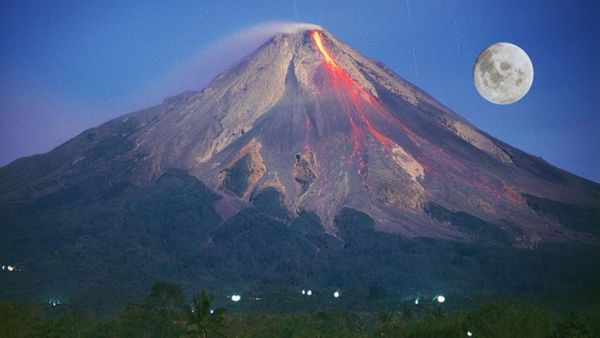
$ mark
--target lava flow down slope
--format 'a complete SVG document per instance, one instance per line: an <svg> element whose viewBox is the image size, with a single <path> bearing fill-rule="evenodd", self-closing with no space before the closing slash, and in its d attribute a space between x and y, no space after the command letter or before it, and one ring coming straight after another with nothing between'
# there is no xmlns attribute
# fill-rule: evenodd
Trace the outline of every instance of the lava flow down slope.
<svg viewBox="0 0 600 338"><path fill-rule="evenodd" d="M127 114L83 133L46 154L19 159L0 169L0 206L2 213L1 257L19 262L31 271L42 271L56 281L40 287L37 281L25 280L18 282L33 289L52 290L63 275L48 273L51 267L60 270L60 262L77 260L82 255L89 258L79 267L97 282L116 273L125 280L136 280L130 267L135 266L139 275L189 280L196 277L185 274L210 272L213 282L224 275L240 281L266 277L221 270L237 264L273 243L275 260L287 249L307 261L336 246L322 244L350 240L339 215L352 215L348 210L370 219L377 234L412 239L427 237L447 241L486 243L531 250L547 243L578 243L597 247L600 233L600 185L562 170L490 136L379 63L361 55L325 30L300 28L294 32L280 33L213 80L204 90L170 97L158 106ZM309 214L321 227L325 242L311 242L302 229L297 236L288 233L298 217ZM261 211L272 218L252 228L248 211L267 197L276 197ZM304 269L297 261L280 265L294 281ZM207 257L225 262L220 266L203 260ZM247 243L264 243L261 247L246 247ZM154 271L149 260L162 267ZM131 263L123 268L125 254Z"/></svg>
<svg viewBox="0 0 600 338"><path fill-rule="evenodd" d="M280 191L290 212L309 210L317 213L329 233L335 234L334 216L345 206L365 212L375 219L379 229L411 237L420 236L466 238L478 236L443 219L442 214L465 212L496 225L519 245L531 246L545 238L592 240L587 234L569 230L554 217L543 217L531 207L536 198L587 207L599 207L598 185L569 174L488 136L424 93L375 62L364 57L323 30L306 30L295 34L279 34L240 63L219 76L205 91L177 100L177 105L157 113L140 112L124 117L120 121L132 123L139 129L131 139L135 141L135 152L145 154L139 166L148 170L138 177L149 181L171 167L185 169L225 197L221 203L226 217L248 202L254 194L269 186Z"/></svg>

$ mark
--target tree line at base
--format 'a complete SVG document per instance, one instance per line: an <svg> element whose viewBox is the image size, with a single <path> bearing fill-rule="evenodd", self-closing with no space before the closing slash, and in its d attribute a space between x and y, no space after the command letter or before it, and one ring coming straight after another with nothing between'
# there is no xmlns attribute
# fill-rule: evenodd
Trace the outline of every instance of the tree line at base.
<svg viewBox="0 0 600 338"><path fill-rule="evenodd" d="M338 309L300 313L228 313L224 308L212 308L213 296L203 292L196 295L189 304L180 286L168 282L159 282L154 285L150 293L141 304L130 304L118 314L99 317L85 310L63 306L59 309L41 304L19 304L12 301L0 300L0 337L376 337L533 337L600 337L600 323L584 320L573 312L560 316L542 308L512 300L498 300L491 302L479 302L474 308L445 312L441 306L415 307L406 307L397 312L359 313Z"/></svg>

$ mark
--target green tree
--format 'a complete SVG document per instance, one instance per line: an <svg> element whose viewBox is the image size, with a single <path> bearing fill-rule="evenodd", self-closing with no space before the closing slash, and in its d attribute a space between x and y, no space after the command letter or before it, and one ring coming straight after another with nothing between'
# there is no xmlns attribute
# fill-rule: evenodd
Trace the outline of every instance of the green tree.
<svg viewBox="0 0 600 338"><path fill-rule="evenodd" d="M194 297L192 306L188 311L188 322L187 333L193 337L200 337L204 338L211 337L221 337L225 335L221 332L224 328L224 318L226 310L222 308L211 310L211 304L214 297L203 291L195 297Z"/></svg>
<svg viewBox="0 0 600 338"><path fill-rule="evenodd" d="M30 337L41 336L44 331L44 313L42 307L38 305L34 305L22 306L12 301L0 301L0 336L11 337Z"/></svg>
<svg viewBox="0 0 600 338"><path fill-rule="evenodd" d="M184 326L182 324L186 308L185 297L182 290L178 285L167 282L157 282L152 288L150 293L142 305L132 304L127 307L121 314L118 321L118 330L122 336L133 337L177 337L182 335Z"/></svg>
<svg viewBox="0 0 600 338"><path fill-rule="evenodd" d="M388 312L381 312L377 317L376 323L377 329L377 330L381 336L389 336L393 334L394 324L394 319L392 314Z"/></svg>
<svg viewBox="0 0 600 338"><path fill-rule="evenodd" d="M47 321L45 326L48 337L88 337L96 322L94 316L86 310L70 308L60 313L58 316Z"/></svg>
<svg viewBox="0 0 600 338"><path fill-rule="evenodd" d="M486 303L481 303L473 311L469 313L466 328L472 331L478 336L493 337L504 337L508 338L521 337L533 338L538 337L547 337L551 335L553 331L553 326L552 317L549 312L534 306L529 306L509 300Z"/></svg>
<svg viewBox="0 0 600 338"><path fill-rule="evenodd" d="M571 338L587 338L592 337L588 329L583 321L573 312L571 312L570 316L559 323L557 326L553 337L558 338L568 337Z"/></svg>
<svg viewBox="0 0 600 338"><path fill-rule="evenodd" d="M179 285L168 282L159 282L154 284L150 294L146 299L144 305L167 320L175 320L177 316L186 306L184 293Z"/></svg>
<svg viewBox="0 0 600 338"><path fill-rule="evenodd" d="M167 335L161 334L164 323L157 313L152 311L147 307L135 304L129 304L119 317L118 336L129 337L142 337L146 338L155 337L162 337Z"/></svg>

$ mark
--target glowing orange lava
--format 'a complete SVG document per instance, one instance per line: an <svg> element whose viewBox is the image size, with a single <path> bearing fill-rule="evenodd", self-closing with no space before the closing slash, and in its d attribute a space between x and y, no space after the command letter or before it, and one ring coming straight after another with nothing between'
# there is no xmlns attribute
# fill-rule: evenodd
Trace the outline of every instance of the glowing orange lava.
<svg viewBox="0 0 600 338"><path fill-rule="evenodd" d="M322 40L322 36L320 31L313 31L311 36L317 47L325 59L327 63L331 64L332 65L337 66L337 65L333 59L333 58L329 52L324 46Z"/></svg>
<svg viewBox="0 0 600 338"><path fill-rule="evenodd" d="M343 69L336 63L331 53L324 45L322 32L318 31L313 31L311 37L314 43L326 62L326 69L329 75L330 86L334 89L333 93L339 100L342 105L343 112L350 126L352 132L353 150L351 156L347 159L350 163L357 157L360 169L366 166L366 162L365 157L361 150L361 129L356 122L359 122L365 127L367 132L381 144L392 155L393 147L398 145L373 126L373 124L368 117L369 113L374 114L390 115L386 108L379 104L375 98L365 90ZM389 120L395 120L393 117Z"/></svg>
<svg viewBox="0 0 600 338"><path fill-rule="evenodd" d="M472 186L478 187L496 198L501 197L512 202L517 203L518 196L510 186L494 184L476 172L468 169L458 160L424 138L416 134L401 121L385 106L375 97L355 81L348 72L338 65L332 53L327 49L322 31L311 31L311 39L324 60L323 67L326 75L323 79L323 92L336 98L342 109L343 114L350 126L353 150L351 155L347 157L348 163L352 163L356 160L360 169L366 169L368 144L365 138L369 136L381 144L387 153L394 158L394 148L399 147L398 142L392 139L391 134L402 143L410 142L416 148L421 149L420 153L412 155L425 171L433 180L451 177L461 177ZM445 163L452 172L435 172L436 162ZM306 120L306 132L310 132L310 121ZM309 141L305 138L305 149ZM387 131L387 136L382 130Z"/></svg>

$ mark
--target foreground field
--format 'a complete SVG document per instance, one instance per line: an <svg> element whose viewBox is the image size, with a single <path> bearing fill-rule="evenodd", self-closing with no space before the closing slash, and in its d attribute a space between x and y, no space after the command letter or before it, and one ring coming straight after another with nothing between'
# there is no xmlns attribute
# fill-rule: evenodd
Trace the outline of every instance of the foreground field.
<svg viewBox="0 0 600 338"><path fill-rule="evenodd" d="M478 301L464 309L446 310L443 304L425 299L419 304L407 304L398 310L377 313L348 311L342 308L334 308L296 313L252 312L228 312L225 308L213 308L213 296L201 292L188 303L180 287L170 283L157 283L142 304L130 304L117 315L97 316L84 310L70 307L66 304L19 304L9 301L0 301L0 336L5 337L373 337L378 336L403 337L600 337L600 322L597 314L587 312L577 313L570 311L559 313L531 304L505 299L487 302Z"/></svg>

